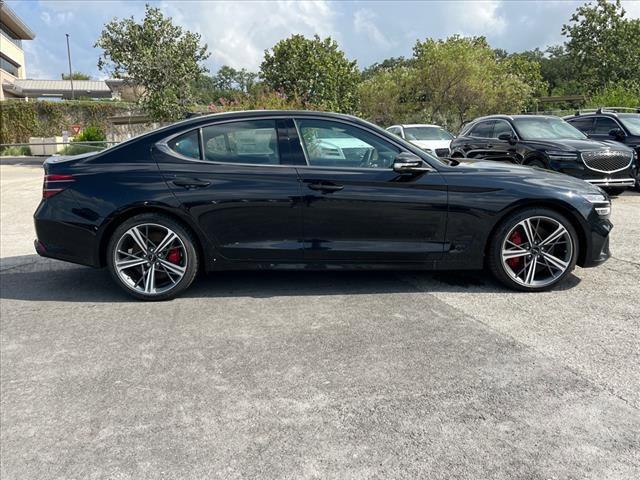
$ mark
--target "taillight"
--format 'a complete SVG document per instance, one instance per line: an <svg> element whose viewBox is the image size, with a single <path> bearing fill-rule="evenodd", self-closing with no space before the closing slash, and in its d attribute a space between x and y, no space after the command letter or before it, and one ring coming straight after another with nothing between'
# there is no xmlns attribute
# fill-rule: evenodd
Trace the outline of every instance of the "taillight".
<svg viewBox="0 0 640 480"><path fill-rule="evenodd" d="M43 191L43 198L47 199L59 193L69 187L71 183L75 181L72 175L60 174L50 174L44 176Z"/></svg>

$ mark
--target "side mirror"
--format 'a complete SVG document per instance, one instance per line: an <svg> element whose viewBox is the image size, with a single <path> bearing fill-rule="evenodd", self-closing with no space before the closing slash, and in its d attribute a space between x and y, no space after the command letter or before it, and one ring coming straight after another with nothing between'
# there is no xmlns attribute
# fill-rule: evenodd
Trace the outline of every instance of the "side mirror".
<svg viewBox="0 0 640 480"><path fill-rule="evenodd" d="M506 132L498 135L498 139L502 141L507 141L512 144L515 143L516 139L515 138L511 133L506 133Z"/></svg>
<svg viewBox="0 0 640 480"><path fill-rule="evenodd" d="M413 153L404 152L397 155L394 159L393 166L393 170L398 173L404 173L421 172L432 171L433 169L426 164L422 159Z"/></svg>
<svg viewBox="0 0 640 480"><path fill-rule="evenodd" d="M624 131L619 128L615 128L609 131L609 136L614 137L612 138L620 139L625 137L625 135Z"/></svg>

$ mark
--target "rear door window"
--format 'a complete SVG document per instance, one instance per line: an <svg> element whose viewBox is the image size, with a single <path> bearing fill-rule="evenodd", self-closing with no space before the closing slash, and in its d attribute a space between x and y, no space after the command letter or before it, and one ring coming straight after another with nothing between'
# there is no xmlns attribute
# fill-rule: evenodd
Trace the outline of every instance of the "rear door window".
<svg viewBox="0 0 640 480"><path fill-rule="evenodd" d="M566 121L582 132L586 134L592 134L593 124L593 117L588 118L579 118L569 119Z"/></svg>
<svg viewBox="0 0 640 480"><path fill-rule="evenodd" d="M491 138L493 134L494 121L483 121L475 125L471 130L469 135L473 137L482 138Z"/></svg>
<svg viewBox="0 0 640 480"><path fill-rule="evenodd" d="M203 141L204 159L213 162L267 165L275 165L280 164L278 145L278 138L275 120L253 120L233 122L207 126L202 129Z"/></svg>

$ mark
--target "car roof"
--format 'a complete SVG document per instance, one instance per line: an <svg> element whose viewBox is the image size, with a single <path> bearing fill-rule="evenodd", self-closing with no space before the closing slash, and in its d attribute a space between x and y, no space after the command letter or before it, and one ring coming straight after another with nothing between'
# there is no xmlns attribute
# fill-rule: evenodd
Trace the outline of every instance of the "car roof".
<svg viewBox="0 0 640 480"><path fill-rule="evenodd" d="M561 118L556 116L550 115L539 115L523 114L513 115L497 114L493 114L495 115L490 115L476 118L470 123L474 123L478 121L485 120L496 120L494 119L510 120L512 121L517 119L532 118L541 118L554 119Z"/></svg>
<svg viewBox="0 0 640 480"><path fill-rule="evenodd" d="M400 126L404 128L421 127L430 127L443 128L439 125L433 124L401 124L395 126Z"/></svg>

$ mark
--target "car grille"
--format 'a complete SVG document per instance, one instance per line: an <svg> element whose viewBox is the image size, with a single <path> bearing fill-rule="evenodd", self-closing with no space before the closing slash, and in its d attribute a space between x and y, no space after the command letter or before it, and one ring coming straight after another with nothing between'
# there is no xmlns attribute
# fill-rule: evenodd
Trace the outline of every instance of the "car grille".
<svg viewBox="0 0 640 480"><path fill-rule="evenodd" d="M450 155L450 151L449 148L442 148L438 149L435 149L435 152L438 157L447 157Z"/></svg>
<svg viewBox="0 0 640 480"><path fill-rule="evenodd" d="M633 157L631 152L608 150L603 151L583 152L582 157L583 161L588 168L595 171L607 173L610 173L625 169L630 165Z"/></svg>

